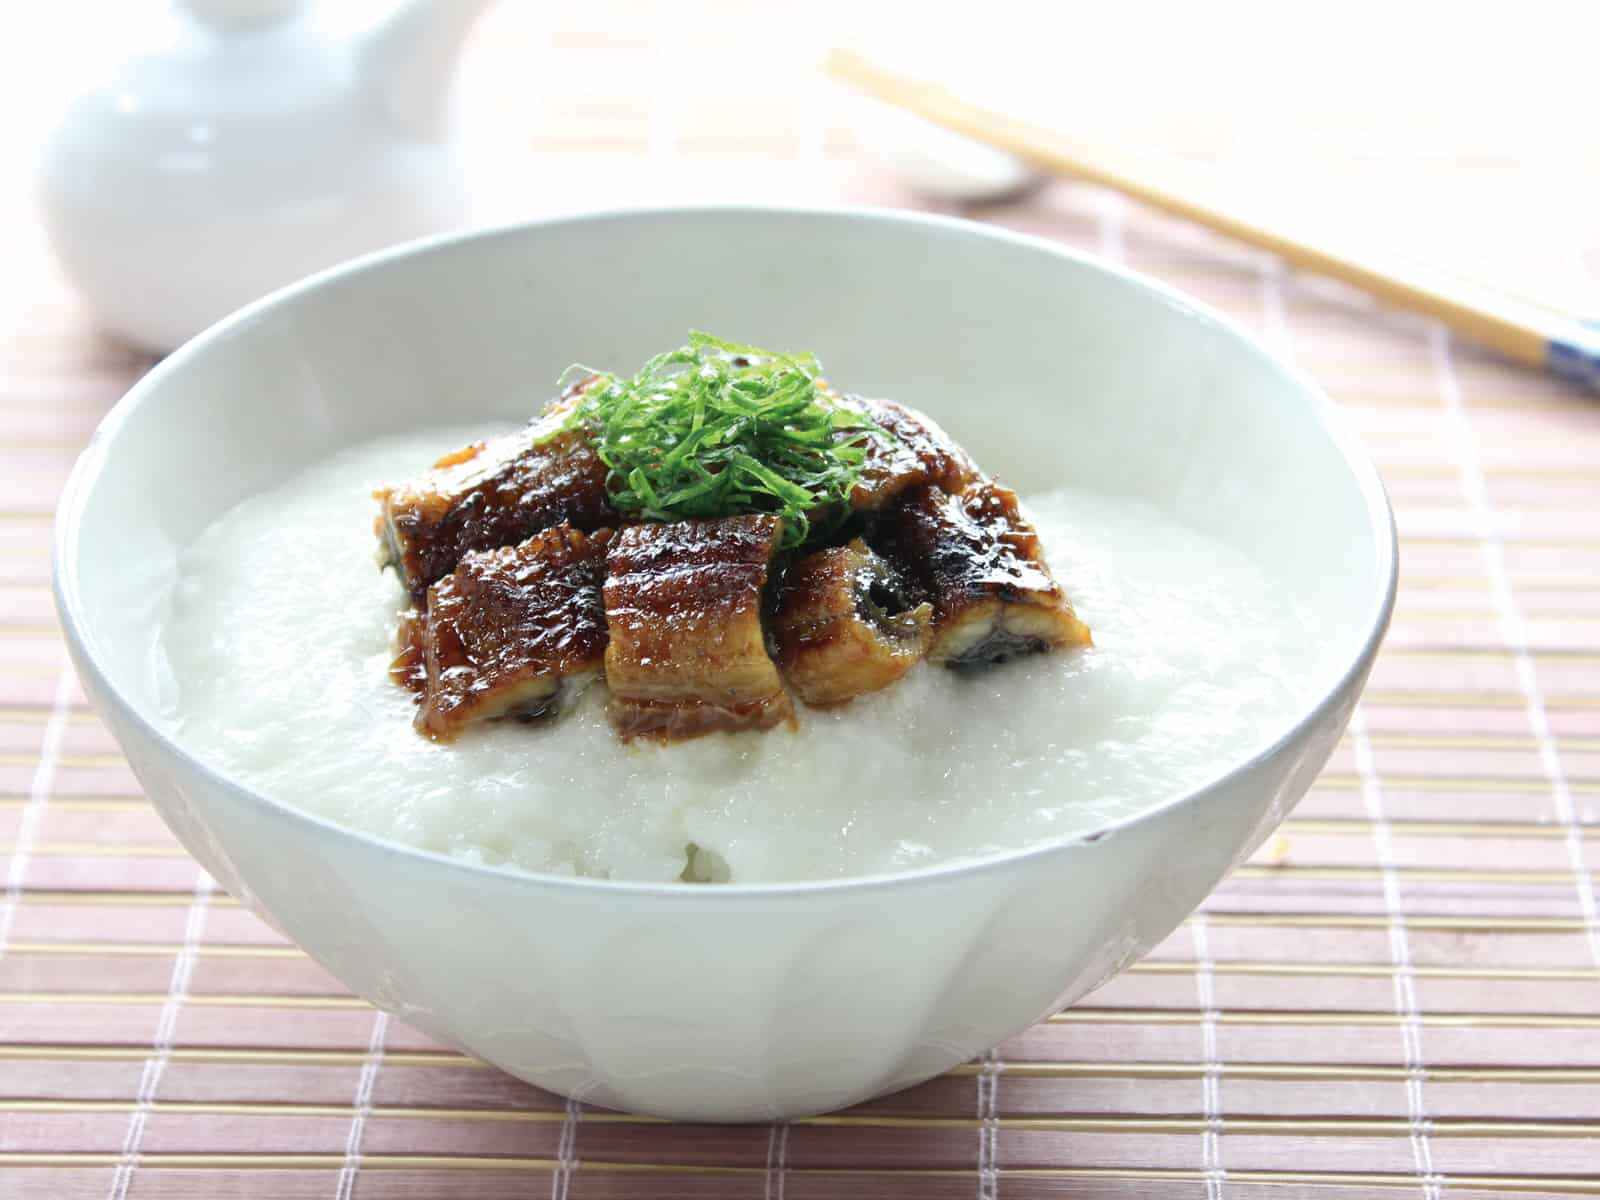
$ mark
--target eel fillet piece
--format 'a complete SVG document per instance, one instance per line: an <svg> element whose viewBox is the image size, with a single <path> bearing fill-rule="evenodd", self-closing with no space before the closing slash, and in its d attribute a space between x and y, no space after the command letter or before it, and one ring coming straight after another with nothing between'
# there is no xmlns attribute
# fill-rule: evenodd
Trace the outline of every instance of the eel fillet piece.
<svg viewBox="0 0 1600 1200"><path fill-rule="evenodd" d="M604 593L605 613L610 639L604 659L614 725L625 739L643 735L676 740L721 730L768 728L792 717L792 705L766 648L761 621L764 590L782 523L773 516L749 515L718 519L639 524L622 529L609 545Z"/></svg>
<svg viewBox="0 0 1600 1200"><path fill-rule="evenodd" d="M1033 527L1020 513L1014 491L982 479L955 495L935 486L911 490L885 512L874 537L877 547L907 580L914 596L930 602L933 610L933 639L928 658L952 667L978 667L1034 652L1092 645L1089 628L1075 615L1068 599L1050 573Z"/></svg>
<svg viewBox="0 0 1600 1200"><path fill-rule="evenodd" d="M451 572L466 552L509 546L562 521L587 532L618 523L606 487L608 471L581 430L554 433L591 380L583 380L545 410L541 417L519 431L460 449L439 459L432 470L413 482L378 489L374 494L381 507L374 527L380 541L380 564L395 566L415 604L423 604L428 587Z"/></svg>
<svg viewBox="0 0 1600 1200"><path fill-rule="evenodd" d="M455 570L428 588L426 612L407 614L400 631L401 652L391 670L395 678L421 692L415 723L419 731L436 740L450 741L472 722L510 716L527 720L549 714L601 674L608 636L601 591L610 529L587 535L564 523L542 531L515 546L465 553Z"/></svg>
<svg viewBox="0 0 1600 1200"><path fill-rule="evenodd" d="M862 476L851 494L851 508L856 511L878 511L904 492L919 486L931 484L956 493L981 476L973 460L931 418L891 401L850 395L838 398L841 405L864 414L893 436L891 441L875 436L867 440Z"/></svg>
<svg viewBox="0 0 1600 1200"><path fill-rule="evenodd" d="M840 704L893 683L925 656L931 640L932 605L926 602L914 607L907 600L904 584L887 562L858 540L814 553L793 564L784 579L784 589L772 625L778 649L776 659L790 687L808 704L819 706Z"/></svg>

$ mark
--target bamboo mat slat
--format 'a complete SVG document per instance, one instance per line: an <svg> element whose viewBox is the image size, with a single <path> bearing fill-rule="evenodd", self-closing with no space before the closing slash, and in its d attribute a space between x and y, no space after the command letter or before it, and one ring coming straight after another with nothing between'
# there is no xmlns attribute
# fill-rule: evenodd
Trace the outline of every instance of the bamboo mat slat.
<svg viewBox="0 0 1600 1200"><path fill-rule="evenodd" d="M1167 941L1091 997L944 1077L846 1113L778 1127L698 1128L568 1106L381 1017L207 880L164 828L67 670L48 590L50 517L62 480L99 418L150 363L96 335L52 268L22 186L0 191L0 216L23 235L0 286L7 322L0 362L0 1197L642 1197L886 1198L1536 1196L1600 1195L1600 582L1600 404L1456 343L1429 322L1381 312L1224 241L1084 188L1057 183L1020 202L969 213L1123 261L1213 303L1311 372L1345 408L1383 473L1399 514L1403 568L1396 622L1352 731L1296 814ZM662 95L651 55L719 46L720 5L686 5L675 20L620 0L602 5L502 6L472 41L465 76L478 126L501 137L485 181L484 219L505 219L611 203L717 199L913 204L855 148L845 103L806 70L773 80L744 67ZM524 74L535 59L548 86L532 95Z"/></svg>

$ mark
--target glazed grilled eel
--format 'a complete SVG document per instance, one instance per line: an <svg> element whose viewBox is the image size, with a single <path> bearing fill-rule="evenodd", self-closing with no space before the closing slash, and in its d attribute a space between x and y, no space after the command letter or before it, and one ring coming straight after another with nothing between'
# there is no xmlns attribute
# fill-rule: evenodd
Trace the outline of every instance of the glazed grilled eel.
<svg viewBox="0 0 1600 1200"><path fill-rule="evenodd" d="M1090 630L1077 616L1046 565L1036 532L1020 512L1014 491L987 480L979 480L955 495L930 485L909 491L887 512L875 535L876 546L909 583L912 595L932 605L933 639L927 655L931 661L962 669L990 665L1025 654L1091 644Z"/></svg>
<svg viewBox="0 0 1600 1200"><path fill-rule="evenodd" d="M608 637L601 592L610 529L587 536L564 523L538 533L518 545L465 553L455 570L428 588L425 611L408 613L401 627L401 652L393 670L422 696L415 722L419 731L436 740L452 740L471 722L510 716L529 720L554 713L601 674Z"/></svg>
<svg viewBox="0 0 1600 1200"><path fill-rule="evenodd" d="M381 508L374 526L380 542L380 565L394 567L417 605L423 604L428 588L454 570L466 552L506 547L562 522L586 532L620 523L607 492L607 470L580 430L560 432L570 409L592 378L578 384L549 406L541 417L522 430L460 449L436 461L433 469L412 483L378 489L374 494Z"/></svg>
<svg viewBox="0 0 1600 1200"><path fill-rule="evenodd" d="M723 730L767 729L794 717L790 692L810 706L832 706L889 686L922 660L972 670L1024 654L1092 644L1089 633L1046 566L1036 533L1020 512L1014 492L984 477L967 454L932 421L896 403L825 392L831 402L868 417L889 436L869 438L844 527L864 532L845 543L780 552L781 519L758 513L710 519L632 522L612 506L607 470L582 428L566 429L568 413L592 378L567 391L529 428L449 454L416 483L378 490L381 557L396 568L415 605L402 621L394 676L419 694L418 730L447 741L478 720L553 715L602 673L608 685L610 717L620 736L675 740Z"/></svg>
<svg viewBox="0 0 1600 1200"><path fill-rule="evenodd" d="M763 593L781 529L778 518L755 514L717 519L637 524L622 530L608 550L604 600L610 643L604 655L613 723L624 739L646 734L675 739L721 730L768 728L792 716L792 705L767 650L761 620Z"/></svg>
<svg viewBox="0 0 1600 1200"><path fill-rule="evenodd" d="M885 560L858 538L844 546L821 550L798 561L789 569L773 622L778 661L789 685L804 702L816 706L837 705L894 683L925 655L931 640L932 604L910 605L903 581Z"/></svg>

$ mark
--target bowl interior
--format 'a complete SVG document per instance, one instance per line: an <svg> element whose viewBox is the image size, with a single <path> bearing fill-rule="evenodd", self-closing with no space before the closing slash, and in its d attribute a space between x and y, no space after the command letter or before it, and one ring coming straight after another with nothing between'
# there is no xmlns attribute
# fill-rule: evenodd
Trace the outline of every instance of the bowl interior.
<svg viewBox="0 0 1600 1200"><path fill-rule="evenodd" d="M1380 617L1391 566L1388 517L1373 473L1327 422L1326 404L1304 382L1230 327L1158 287L1032 241L953 222L882 214L693 210L592 217L497 231L390 255L279 294L197 339L153 371L104 425L63 506L60 575L63 599L90 653L114 687L147 716L160 705L165 686L152 638L178 551L223 509L338 448L370 437L433 425L527 419L551 393L558 374L573 361L626 371L695 328L774 347L815 350L839 387L897 398L932 413L991 471L1024 493L1068 483L1148 500L1256 557L1317 620L1330 685L1354 660Z"/></svg>

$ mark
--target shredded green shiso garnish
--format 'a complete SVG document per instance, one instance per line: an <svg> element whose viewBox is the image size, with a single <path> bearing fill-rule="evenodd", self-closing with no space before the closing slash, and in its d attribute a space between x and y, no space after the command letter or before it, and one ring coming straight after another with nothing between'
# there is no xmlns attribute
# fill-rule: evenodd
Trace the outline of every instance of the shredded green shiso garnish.
<svg viewBox="0 0 1600 1200"><path fill-rule="evenodd" d="M836 404L820 384L820 365L812 354L781 354L691 331L688 344L651 358L631 380L574 365L562 377L597 375L557 433L580 427L588 431L597 454L609 469L608 486L613 504L621 511L646 520L671 521L759 512L779 515L783 522L782 546L792 547L805 542L819 513L837 520L862 473L867 439L891 436L864 415Z"/></svg>

